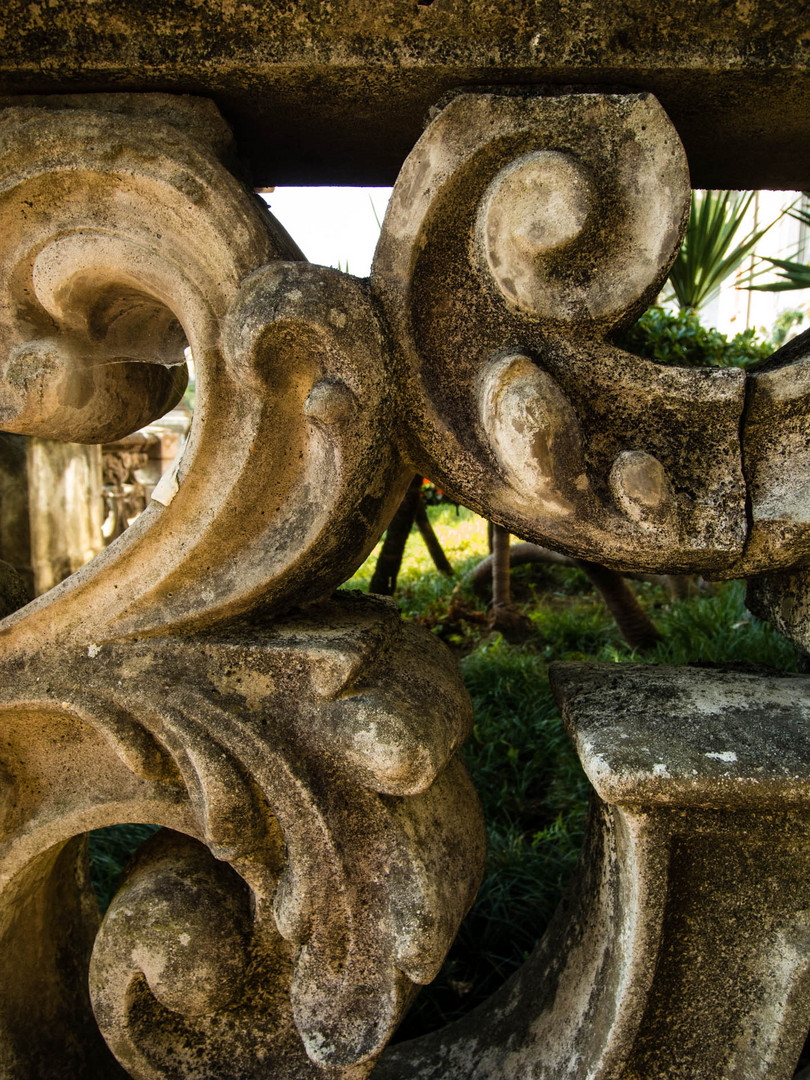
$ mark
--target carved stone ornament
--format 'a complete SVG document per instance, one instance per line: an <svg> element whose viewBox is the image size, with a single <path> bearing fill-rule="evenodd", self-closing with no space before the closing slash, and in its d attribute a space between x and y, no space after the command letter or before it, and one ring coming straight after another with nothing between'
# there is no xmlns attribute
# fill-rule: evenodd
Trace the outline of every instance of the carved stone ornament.
<svg viewBox="0 0 810 1080"><path fill-rule="evenodd" d="M447 490L523 538L613 566L647 570L720 568L741 552L745 537L744 486L738 436L745 384L742 372L666 368L620 351L609 342L611 334L634 321L657 295L678 249L688 215L690 190L686 160L677 136L657 102L649 96L516 97L492 95L460 95L434 121L406 162L397 180L371 276L393 326L405 371L407 409L418 417L407 452Z"/></svg>
<svg viewBox="0 0 810 1080"><path fill-rule="evenodd" d="M449 653L380 598L333 592L372 550L417 469L516 534L618 568L763 575L757 594L787 604L782 624L804 643L807 604L792 623L783 575L807 575L807 348L789 347L759 374L665 368L619 351L612 339L657 295L680 244L689 207L689 176L678 136L649 94L462 94L438 112L404 165L386 218L370 283L311 264L236 175L229 132L211 103L154 94L45 98L0 110L0 426L11 432L69 441L112 442L160 415L183 394L187 346L198 370L197 406L187 447L139 520L86 567L0 624L0 1075L15 1080L132 1077L136 1080L254 1080L375 1075L393 1080L646 1080L786 1078L808 1027L808 814L807 679L721 672L578 666L559 669L554 687L596 794L579 878L533 957L491 1001L458 1025L380 1055L418 988L435 977L483 875L484 833L478 801L457 752L471 728L471 707ZM163 826L136 856L101 924L87 875L86 832L125 821Z"/></svg>
<svg viewBox="0 0 810 1080"><path fill-rule="evenodd" d="M198 402L188 447L138 522L86 568L3 623L0 702L2 777L0 1071L6 1077L157 1077L365 1076L419 986L435 976L480 880L484 854L481 810L456 751L471 727L470 705L452 662L434 637L401 624L395 607L371 598L323 599L363 560L395 508L412 474L388 438L396 419L389 350L365 286L346 275L309 265L264 208L224 167L229 134L213 108L203 102L109 97L6 109L0 116L2 249L3 425L9 430L51 438L107 442L163 413L185 386L184 348L190 344L198 369ZM133 867L100 927L87 880L83 833L126 820L164 825ZM303 614L277 618L281 611L317 599Z"/></svg>

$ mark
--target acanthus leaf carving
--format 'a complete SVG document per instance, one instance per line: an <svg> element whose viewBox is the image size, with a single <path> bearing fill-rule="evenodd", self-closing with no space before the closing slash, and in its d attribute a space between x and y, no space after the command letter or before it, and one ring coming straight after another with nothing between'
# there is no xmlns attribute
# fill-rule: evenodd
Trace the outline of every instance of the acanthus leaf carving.
<svg viewBox="0 0 810 1080"><path fill-rule="evenodd" d="M391 515L407 479L407 470L384 436L392 419L387 348L375 312L362 286L348 275L282 259L303 257L270 216L222 165L215 150L180 127L157 127L148 116L119 115L100 104L94 109L6 109L0 119L5 175L0 204L6 235L0 271L5 284L0 323L7 353L3 423L8 429L53 437L100 441L127 432L165 410L184 388L177 369L188 341L198 372L198 403L189 441L171 487L115 545L4 629L5 648L23 647L58 625L59 640L93 643L112 637L207 625L258 606L277 610L328 594L363 559Z"/></svg>
<svg viewBox="0 0 810 1080"><path fill-rule="evenodd" d="M2 329L8 357L3 405L8 427L56 438L106 439L155 416L183 390L183 349L190 345L198 373L198 402L189 444L144 516L97 560L3 624L2 765L8 793L1 875L10 904L44 917L52 852L72 847L77 833L130 819L161 825L105 917L91 963L92 995L103 1035L122 1065L136 1078L262 1075L271 1059L290 1076L366 1076L420 984L434 976L477 887L483 861L483 832L476 797L456 753L470 729L469 703L438 642L402 624L391 605L346 597L278 621L292 605L325 597L365 557L399 500L410 471L386 437L394 418L390 350L368 288L349 276L308 264L259 202L224 168L222 131L206 105L165 110L165 102L102 99L5 110L0 118L7 181L0 191L0 212L10 228L2 260ZM45 966L57 1028L87 958L78 957L68 986L55 962ZM91 1039L68 1068L83 1076L116 1068ZM1 1043L18 1046L29 1021L12 1007L3 1014ZM28 1061L21 1052L9 1074L27 1076ZM77 892L77 906L92 911L85 883ZM9 1003L25 998L5 979ZM105 773L91 790L85 782L98 768Z"/></svg>

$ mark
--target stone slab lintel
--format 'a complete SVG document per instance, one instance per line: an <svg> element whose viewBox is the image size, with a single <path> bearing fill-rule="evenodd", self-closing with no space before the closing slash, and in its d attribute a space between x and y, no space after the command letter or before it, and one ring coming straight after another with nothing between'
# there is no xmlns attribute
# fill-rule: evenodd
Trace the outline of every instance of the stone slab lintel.
<svg viewBox="0 0 810 1080"><path fill-rule="evenodd" d="M11 0L3 8L0 94L154 91L209 96L232 124L258 184L307 183L391 184L433 107L442 97L460 88L542 86L556 94L569 85L603 92L645 90L658 96L687 148L696 187L803 187L810 162L810 73L807 18L803 6L780 0L753 0L743 5L704 0L696 17L694 5L665 0L653 7L644 0L609 0L585 6L568 0L540 4L523 0L493 4L479 0L383 0L373 5L355 0L268 5L262 0L162 4L146 10L140 0L50 0L47 6Z"/></svg>

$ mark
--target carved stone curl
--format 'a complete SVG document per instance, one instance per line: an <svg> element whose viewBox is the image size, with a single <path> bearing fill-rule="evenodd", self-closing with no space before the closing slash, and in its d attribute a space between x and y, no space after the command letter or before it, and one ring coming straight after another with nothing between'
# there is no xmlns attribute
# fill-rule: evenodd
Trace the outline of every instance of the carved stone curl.
<svg viewBox="0 0 810 1080"><path fill-rule="evenodd" d="M197 405L189 441L175 474L160 485L149 508L121 540L1 634L5 648L28 647L49 632L75 642L203 625L259 605L277 610L329 593L368 552L404 490L408 474L385 437L392 421L388 351L369 301L356 279L297 261L302 255L264 208L219 162L226 133L216 111L202 105L152 102L151 114L138 97L111 97L89 108L9 109L0 114L0 138L6 138L0 218L9 241L3 248L0 326L9 344L5 427L53 438L83 437L103 442L137 426L166 408L166 393L148 396L190 344L198 371ZM60 362L31 361L39 374L17 378L14 358L37 349ZM111 407L121 412L114 430L107 425ZM66 377L78 396L65 396L61 385Z"/></svg>
<svg viewBox="0 0 810 1080"><path fill-rule="evenodd" d="M116 1057L136 1079L173 1076L261 1077L272 1063L287 1076L310 1076L316 1064L363 1075L387 1041L418 985L434 978L478 884L484 848L477 799L454 753L469 731L470 710L450 657L433 638L401 623L393 604L348 595L273 628L258 621L185 639L156 638L80 650L54 649L26 674L5 665L0 704L7 808L1 872L16 913L3 946L8 962L0 1045L25 1044L43 1018L13 967L20 958L20 920L31 922L25 940L43 930L42 897L52 894L51 873L42 867L75 833L125 820L147 820L185 833L203 843L157 836L112 904L93 949L91 996L99 1025ZM62 999L63 1025L85 996L54 960L49 972L38 973ZM26 1076L24 1058L7 1075Z"/></svg>
<svg viewBox="0 0 810 1080"><path fill-rule="evenodd" d="M516 533L616 567L752 572L776 563L806 586L805 477L786 481L780 461L806 442L804 358L789 350L749 381L742 372L667 369L620 352L611 339L659 290L682 233L690 193L682 149L662 110L649 95L462 95L438 115L404 165L381 236L371 284L304 263L293 243L227 169L228 133L208 105L165 98L59 99L0 112L0 215L8 241L0 256L0 328L5 346L0 411L10 431L104 441L155 415L182 390L182 349L191 345L200 379L190 444L143 517L87 568L0 625L0 1072L13 1080L131 1076L138 1080L366 1077L419 985L433 978L477 887L484 859L481 813L457 752L472 720L457 671L437 642L378 600L330 593L371 550L416 466ZM807 896L795 863L808 855L805 679L578 666L556 672L556 693L597 796L579 883L525 968L470 1019L383 1057L379 1076L471 1080L647 1080L651 1077L782 1080L807 1026ZM164 827L139 854L98 930L81 838L90 828L141 820ZM803 642L807 613L798 602L784 617ZM733 907L742 888L750 914L740 921Z"/></svg>
<svg viewBox="0 0 810 1080"><path fill-rule="evenodd" d="M402 624L394 606L355 596L324 600L374 545L412 474L386 437L394 422L390 353L367 289L354 278L308 264L261 203L226 170L227 130L206 103L122 96L50 102L0 113L0 215L8 241L0 257L0 323L6 348L1 408L8 429L53 437L106 441L159 414L182 390L183 349L190 344L198 371L198 398L189 444L138 522L86 568L0 625L0 769L3 820L0 853L0 1072L12 1079L130 1075L135 1079L366 1076L420 984L433 979L477 888L485 855L480 809L456 751L470 729L470 706L454 666L433 637ZM87 883L81 835L126 820L164 825L133 867L101 925ZM307 602L305 614L279 616Z"/></svg>
<svg viewBox="0 0 810 1080"><path fill-rule="evenodd" d="M685 156L669 120L651 96L462 94L437 115L408 158L397 180L374 262L372 281L391 322L406 374L403 393L412 423L406 452L446 490L521 537L609 566L649 570L724 570L742 551L746 528L739 430L746 381L743 372L667 368L622 352L610 338L636 318L659 292L677 251L688 214L690 189Z"/></svg>
<svg viewBox="0 0 810 1080"><path fill-rule="evenodd" d="M375 259L371 282L395 331L411 425L402 440L413 462L464 502L527 539L620 569L697 570L727 577L806 565L807 343L790 346L758 372L666 368L619 351L611 341L658 293L681 239L690 195L685 159L669 120L650 96L461 94L433 119L398 177ZM788 1077L807 1031L807 891L794 885L807 850L805 681L696 671L579 668L558 671L555 682L566 719L597 796L579 879L533 956L505 987L467 1019L385 1055L378 1074L386 1080L517 1080ZM805 568L754 579L749 592L758 608L809 649L810 592Z"/></svg>

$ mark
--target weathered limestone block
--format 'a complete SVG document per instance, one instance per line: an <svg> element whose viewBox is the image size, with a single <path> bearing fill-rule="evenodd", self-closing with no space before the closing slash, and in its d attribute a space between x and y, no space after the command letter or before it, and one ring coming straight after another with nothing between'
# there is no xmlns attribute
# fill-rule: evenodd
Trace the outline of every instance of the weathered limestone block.
<svg viewBox="0 0 810 1080"><path fill-rule="evenodd" d="M805 332L778 351L749 375L743 442L747 485L751 502L751 526L743 567L749 573L760 569L776 570L786 566L810 563L810 408L810 332Z"/></svg>
<svg viewBox="0 0 810 1080"><path fill-rule="evenodd" d="M777 630L784 634L806 654L810 649L810 573L805 567L762 574L748 580L746 594L746 605L756 615L771 622Z"/></svg>
<svg viewBox="0 0 810 1080"><path fill-rule="evenodd" d="M1 22L0 93L43 95L125 90L201 94L213 100L231 122L258 184L391 184L435 103L461 88L541 86L556 96L583 85L608 94L619 88L652 92L671 116L688 154L696 187L801 189L810 173L810 56L806 10L794 0L700 0L699 5L678 0L593 0L497 0L300 0L268 6L266 0L202 0L145 7L141 0L51 0L46 9L25 0L5 0Z"/></svg>
<svg viewBox="0 0 810 1080"><path fill-rule="evenodd" d="M810 457L807 452L810 439L810 334L804 333L772 356L751 376L744 434L744 449L751 504L751 528L742 568L749 576L746 602L754 613L770 621L805 652L810 651L810 574L806 568L810 562Z"/></svg>
<svg viewBox="0 0 810 1080"><path fill-rule="evenodd" d="M810 888L804 871L810 852L810 679L722 670L621 665L561 664L552 668L552 684L596 796L580 872L533 956L482 1008L442 1031L388 1051L375 1075L383 1080L405 1077L436 1080L609 1080L788 1080L810 1025L807 989L810 976Z"/></svg>

